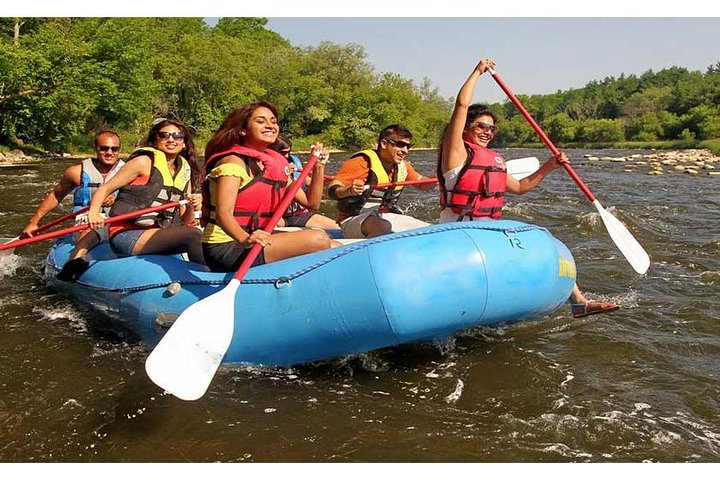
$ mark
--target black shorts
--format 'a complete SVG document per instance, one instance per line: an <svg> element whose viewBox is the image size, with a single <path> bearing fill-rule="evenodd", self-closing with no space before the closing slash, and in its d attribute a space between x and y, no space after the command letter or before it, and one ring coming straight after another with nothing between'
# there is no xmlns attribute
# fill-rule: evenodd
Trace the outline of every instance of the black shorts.
<svg viewBox="0 0 720 480"><path fill-rule="evenodd" d="M251 249L245 248L235 241L221 243L202 243L203 254L206 264L211 271L216 272L233 272L238 270L241 264ZM262 249L250 267L265 264L264 253Z"/></svg>
<svg viewBox="0 0 720 480"><path fill-rule="evenodd" d="M315 213L311 211L302 214L289 216L282 216L286 227L305 227L308 221Z"/></svg>

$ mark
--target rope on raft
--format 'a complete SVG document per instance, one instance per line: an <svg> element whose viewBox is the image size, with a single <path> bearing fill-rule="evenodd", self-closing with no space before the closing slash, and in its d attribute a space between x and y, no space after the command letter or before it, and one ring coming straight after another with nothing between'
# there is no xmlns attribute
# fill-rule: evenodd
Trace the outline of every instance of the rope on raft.
<svg viewBox="0 0 720 480"><path fill-rule="evenodd" d="M505 227L488 225L483 222L458 222L435 225L435 228L428 228L421 231L413 230L394 234L390 237L386 236L377 237L336 249L337 253L290 274L272 278L243 279L241 284L274 284L278 286L284 285L337 259L359 250L364 249L376 244L408 238L436 233L440 231L447 231L459 229L474 229L500 232L511 238L518 233L534 230L548 231L546 228L533 225L526 225L515 227ZM169 282L165 282L113 289L103 289L92 285L82 284L86 287L101 291L128 293L167 287ZM182 286L195 285L226 285L232 277L232 272L222 279L214 280L177 280Z"/></svg>

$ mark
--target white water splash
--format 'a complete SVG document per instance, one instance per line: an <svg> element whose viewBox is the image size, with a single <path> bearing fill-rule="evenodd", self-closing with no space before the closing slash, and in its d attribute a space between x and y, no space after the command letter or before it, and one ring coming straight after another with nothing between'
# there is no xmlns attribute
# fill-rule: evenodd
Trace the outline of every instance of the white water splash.
<svg viewBox="0 0 720 480"><path fill-rule="evenodd" d="M23 265L23 258L13 253L0 252L0 278L11 276L15 275L15 274L19 267Z"/></svg>
<svg viewBox="0 0 720 480"><path fill-rule="evenodd" d="M445 397L445 401L452 404L456 403L462 395L464 388L464 382L458 378L455 389L449 396Z"/></svg>
<svg viewBox="0 0 720 480"><path fill-rule="evenodd" d="M43 318L50 321L63 320L67 320L72 327L81 333L87 333L87 325L86 321L80 313L75 310L70 306L61 306L50 309L42 308L37 307L33 308L33 312L38 314Z"/></svg>

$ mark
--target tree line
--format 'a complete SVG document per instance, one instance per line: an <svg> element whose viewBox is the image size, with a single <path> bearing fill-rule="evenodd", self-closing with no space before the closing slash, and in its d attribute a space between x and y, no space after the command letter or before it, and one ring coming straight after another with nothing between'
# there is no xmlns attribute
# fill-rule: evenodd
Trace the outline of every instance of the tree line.
<svg viewBox="0 0 720 480"><path fill-rule="evenodd" d="M379 130L391 123L404 123L415 135L415 144L434 148L451 113L453 98L443 98L427 78L418 84L393 73L376 73L361 45L325 43L301 49L267 28L266 18L223 18L211 27L201 18L121 18L0 18L0 145L30 144L53 152L87 147L95 131L112 127L133 143L144 134L153 118L174 116L195 127L201 146L233 107L265 98L279 107L281 128L300 149L318 139L336 148L351 149L372 145ZM720 136L720 62L703 73L679 67L593 82L584 87L548 95L518 96L557 144L716 138ZM509 102L490 105L499 116L496 145L518 145L537 141L533 132Z"/></svg>

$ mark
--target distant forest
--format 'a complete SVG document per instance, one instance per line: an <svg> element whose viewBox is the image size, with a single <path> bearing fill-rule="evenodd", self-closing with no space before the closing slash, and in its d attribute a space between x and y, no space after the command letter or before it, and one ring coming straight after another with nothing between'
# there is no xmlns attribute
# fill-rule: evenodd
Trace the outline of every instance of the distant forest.
<svg viewBox="0 0 720 480"><path fill-rule="evenodd" d="M362 46L327 43L300 49L267 28L266 18L222 18L212 27L201 18L122 18L0 18L0 146L28 145L57 152L89 147L94 132L105 127L121 132L127 146L145 134L152 118L174 116L195 127L201 146L234 106L265 99L278 105L282 130L301 148L318 139L336 148L351 149L372 145L380 128L392 123L403 123L414 133L417 146L435 146L450 115L454 99L443 98L427 78L420 85L392 73L376 73ZM678 67L592 82L585 87L546 95L517 95L557 144L668 140L700 140L720 137L720 61L703 72ZM538 142L533 132L509 102L490 105L499 117L496 145L516 145Z"/></svg>

